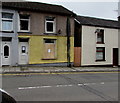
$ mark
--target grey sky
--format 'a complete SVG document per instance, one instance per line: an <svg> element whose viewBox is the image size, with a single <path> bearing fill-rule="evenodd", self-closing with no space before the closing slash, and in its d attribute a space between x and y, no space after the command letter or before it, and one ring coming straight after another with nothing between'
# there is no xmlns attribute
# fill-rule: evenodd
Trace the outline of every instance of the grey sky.
<svg viewBox="0 0 120 103"><path fill-rule="evenodd" d="M94 2L80 2L76 0L75 2L72 0L71 1L71 3L69 0L69 2L66 0L64 1L66 2L61 2L59 1L63 1L65 0L51 0L53 1L49 0L28 0L30 1L34 1L47 3L54 4L62 5L72 11L79 15L85 16L89 16L93 17L102 18L106 19L117 20L118 14L119 13L115 10L118 10L118 4L117 0L114 2L110 1L112 2L99 2L101 1L97 2L98 1Z"/></svg>
<svg viewBox="0 0 120 103"><path fill-rule="evenodd" d="M120 1L120 0L24 0L22 1L33 1L46 3L53 4L62 5L72 11L78 15L85 16L95 17L100 18L106 19L117 20L118 14L118 1ZM1 0L4 1L16 1L14 0ZM17 0L15 0L17 1L19 0ZM21 2L22 0L20 0ZM120 10L119 11L120 13Z"/></svg>
<svg viewBox="0 0 120 103"><path fill-rule="evenodd" d="M119 0L118 7L118 13L120 17L120 0Z"/></svg>
<svg viewBox="0 0 120 103"><path fill-rule="evenodd" d="M116 2L75 2L69 3L71 2L67 3L62 3L64 2L60 3L61 4L65 6L66 7L79 15L82 15L95 17L109 19L117 20L118 14L119 13L115 10L118 10L118 3Z"/></svg>

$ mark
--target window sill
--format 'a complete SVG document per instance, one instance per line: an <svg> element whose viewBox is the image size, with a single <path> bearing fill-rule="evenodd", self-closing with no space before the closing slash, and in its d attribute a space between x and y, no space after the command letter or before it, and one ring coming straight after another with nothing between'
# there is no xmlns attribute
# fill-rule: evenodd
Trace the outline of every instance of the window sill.
<svg viewBox="0 0 120 103"><path fill-rule="evenodd" d="M7 33L14 33L14 31L2 31L0 32Z"/></svg>
<svg viewBox="0 0 120 103"><path fill-rule="evenodd" d="M54 59L50 58L44 58L41 60L56 60L58 58L52 58Z"/></svg>
<svg viewBox="0 0 120 103"><path fill-rule="evenodd" d="M43 33L46 35L57 35L57 33Z"/></svg>
<svg viewBox="0 0 120 103"><path fill-rule="evenodd" d="M105 62L107 60L96 60L96 62Z"/></svg>
<svg viewBox="0 0 120 103"><path fill-rule="evenodd" d="M33 33L28 31L28 32L23 31L20 31L16 33L24 33L31 34Z"/></svg>
<svg viewBox="0 0 120 103"><path fill-rule="evenodd" d="M104 44L106 43L98 42L95 44Z"/></svg>

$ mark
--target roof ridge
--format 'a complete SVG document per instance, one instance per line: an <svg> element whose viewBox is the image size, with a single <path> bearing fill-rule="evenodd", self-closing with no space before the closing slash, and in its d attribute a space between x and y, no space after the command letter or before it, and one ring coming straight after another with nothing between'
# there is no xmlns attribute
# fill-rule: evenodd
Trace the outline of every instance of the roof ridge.
<svg viewBox="0 0 120 103"><path fill-rule="evenodd" d="M33 2L29 1L25 1L23 2L3 2L3 6L2 4L3 8L21 9L28 10L40 11L44 12L48 12L55 13L62 15L65 15L63 14L67 15L72 16L70 15L74 16L76 14L74 13L68 9L61 5L53 4L46 3L40 2Z"/></svg>
<svg viewBox="0 0 120 103"><path fill-rule="evenodd" d="M119 22L117 20L113 20L101 18L95 17L86 16L82 16L78 15L78 17L82 17L87 18L96 19L101 20L110 21Z"/></svg>
<svg viewBox="0 0 120 103"><path fill-rule="evenodd" d="M24 1L20 2L21 1L17 2L1 2L4 3L32 3L41 4L54 6L59 6L64 7L61 5L53 4L41 2L33 1Z"/></svg>
<svg viewBox="0 0 120 103"><path fill-rule="evenodd" d="M82 25L96 26L100 27L113 28L120 28L118 21L105 19L92 17L84 16L79 16L79 14L76 18L81 24Z"/></svg>
<svg viewBox="0 0 120 103"><path fill-rule="evenodd" d="M35 3L48 5L56 6L60 6L62 5L54 4L47 3L35 1L25 1L23 2Z"/></svg>

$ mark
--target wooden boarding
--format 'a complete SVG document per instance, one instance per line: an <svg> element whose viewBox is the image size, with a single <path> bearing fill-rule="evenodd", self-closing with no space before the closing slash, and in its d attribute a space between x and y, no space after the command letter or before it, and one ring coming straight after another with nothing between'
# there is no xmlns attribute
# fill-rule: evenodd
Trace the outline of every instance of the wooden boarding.
<svg viewBox="0 0 120 103"><path fill-rule="evenodd" d="M77 67L81 66L81 47L74 47L74 66Z"/></svg>
<svg viewBox="0 0 120 103"><path fill-rule="evenodd" d="M50 43L46 43L44 46L44 59L55 59L55 44L53 43L48 44Z"/></svg>

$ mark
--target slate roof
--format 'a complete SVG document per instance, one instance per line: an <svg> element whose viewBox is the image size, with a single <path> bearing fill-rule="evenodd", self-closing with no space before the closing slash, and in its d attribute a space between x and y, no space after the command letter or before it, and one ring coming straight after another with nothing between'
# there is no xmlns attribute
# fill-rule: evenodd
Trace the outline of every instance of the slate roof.
<svg viewBox="0 0 120 103"><path fill-rule="evenodd" d="M103 19L91 17L79 16L77 16L76 19L77 20L81 23L80 24L84 25L93 26L103 27L110 28L116 28L116 29L120 28L119 22L118 21L110 20Z"/></svg>
<svg viewBox="0 0 120 103"><path fill-rule="evenodd" d="M56 5L43 3L35 2L2 2L2 8L7 8L11 9L24 10L34 11L48 13L53 13L63 15L68 15L70 16L73 15L71 16L75 15L73 12L60 5Z"/></svg>

